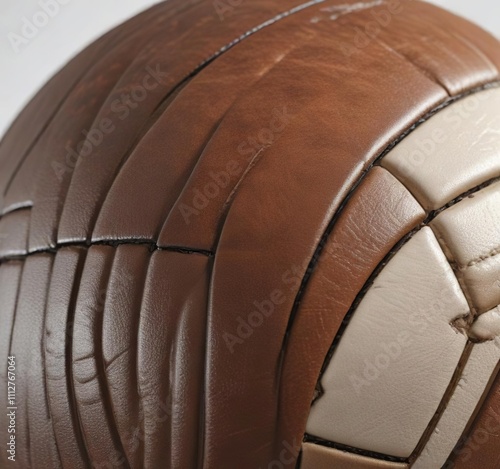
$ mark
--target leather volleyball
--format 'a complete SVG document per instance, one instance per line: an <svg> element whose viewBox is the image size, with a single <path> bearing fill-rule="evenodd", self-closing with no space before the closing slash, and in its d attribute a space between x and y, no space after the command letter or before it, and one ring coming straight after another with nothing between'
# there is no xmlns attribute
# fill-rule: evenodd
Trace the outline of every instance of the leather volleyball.
<svg viewBox="0 0 500 469"><path fill-rule="evenodd" d="M33 468L272 469L500 469L500 78L500 42L476 26L437 7L417 0L216 0L168 0L143 13L103 36L64 67L25 108L0 144L0 356L3 361L0 383L1 467Z"/></svg>

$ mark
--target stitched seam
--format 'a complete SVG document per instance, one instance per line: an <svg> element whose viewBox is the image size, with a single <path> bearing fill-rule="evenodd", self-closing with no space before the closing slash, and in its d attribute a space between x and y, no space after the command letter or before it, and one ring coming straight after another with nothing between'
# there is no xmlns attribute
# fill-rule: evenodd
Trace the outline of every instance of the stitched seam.
<svg viewBox="0 0 500 469"><path fill-rule="evenodd" d="M116 240L106 240L90 242L76 242L62 243L58 244L54 247L50 247L33 250L23 254L6 255L0 259L0 264L4 262L15 260L22 260L37 254L46 253L56 254L59 249L67 247L81 247L88 248L101 245L115 247L115 248L122 245L141 245L148 246L151 252L158 251L168 251L186 254L197 254L212 257L216 254L211 251L191 247L177 246L160 246L156 243L152 241L137 239L128 239Z"/></svg>
<svg viewBox="0 0 500 469"><path fill-rule="evenodd" d="M471 295L469 291L461 270L453 254L453 251L444 238L437 232L433 228L433 232L456 278L467 301L471 313L470 322L477 316L477 310L474 305Z"/></svg>
<svg viewBox="0 0 500 469"><path fill-rule="evenodd" d="M463 375L463 372L467 364L474 346L474 344L470 341L467 342L449 383L435 413L422 435L415 449L408 459L411 468L417 460L418 460L429 441L450 401L454 394Z"/></svg>
<svg viewBox="0 0 500 469"><path fill-rule="evenodd" d="M380 460L397 463L405 463L409 460L407 458L399 457L395 457L379 453L361 449L329 441L317 436L307 433L305 433L304 438L304 442L314 444L320 446L331 448L350 453L372 458L376 460Z"/></svg>
<svg viewBox="0 0 500 469"><path fill-rule="evenodd" d="M489 252L487 255L478 257L478 258L472 261L467 264L467 267L472 267L482 263L486 261L499 255L500 255L500 245Z"/></svg>

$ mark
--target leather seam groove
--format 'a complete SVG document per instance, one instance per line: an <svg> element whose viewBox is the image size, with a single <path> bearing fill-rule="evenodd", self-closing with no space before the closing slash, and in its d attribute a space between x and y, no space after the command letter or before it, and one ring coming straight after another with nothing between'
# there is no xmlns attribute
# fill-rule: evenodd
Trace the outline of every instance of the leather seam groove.
<svg viewBox="0 0 500 469"><path fill-rule="evenodd" d="M329 441L308 433L306 433L304 438L304 442L313 444L334 449L352 454L371 458L377 460L381 461L385 461L397 463L407 463L409 458L402 458L369 451Z"/></svg>
<svg viewBox="0 0 500 469"><path fill-rule="evenodd" d="M194 247L176 246L160 246L156 243L151 241L136 239L124 239L122 240L107 240L92 242L77 242L59 243L54 247L49 247L40 249L36 249L23 254L15 255L7 255L1 258L0 259L0 263L16 260L23 260L31 256L44 253L56 254L59 249L69 247L78 247L89 248L93 246L108 246L116 248L123 245L143 245L149 247L150 252L159 251L167 251L190 255L195 254L211 257L215 255L214 251L199 249Z"/></svg>
<svg viewBox="0 0 500 469"><path fill-rule="evenodd" d="M490 259L500 255L500 246L498 246L490 251L489 253L484 256L481 256L475 259L467 264L467 267L472 267L476 265L480 264Z"/></svg>

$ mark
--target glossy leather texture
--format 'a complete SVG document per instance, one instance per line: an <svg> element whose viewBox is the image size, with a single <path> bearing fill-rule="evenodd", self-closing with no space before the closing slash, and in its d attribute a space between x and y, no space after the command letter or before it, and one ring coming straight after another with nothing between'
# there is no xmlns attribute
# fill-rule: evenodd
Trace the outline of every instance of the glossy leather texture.
<svg viewBox="0 0 500 469"><path fill-rule="evenodd" d="M383 442L383 435L371 438L375 449L353 448L354 440L313 439L306 431L313 401L318 404L328 396L320 381L371 284L423 232L439 246L438 213L384 159L433 118L469 97L499 91L500 43L474 25L439 8L418 0L255 0L249 1L167 0L113 30L75 58L45 86L17 119L0 144L0 359L16 356L16 462L9 462L7 451L0 452L0 467L31 468L236 469L318 467L409 468L430 447L439 460L466 451L459 445L484 427L483 420L498 411L498 385L489 335L497 327L485 318L472 327L478 316L496 310L490 299L473 311L461 295L451 325L446 311L436 321L452 345L448 356L413 357L407 349L408 362L447 372L431 384L437 395L424 412L432 421L419 442L422 422L401 439L407 442L394 452L398 439ZM462 177L436 193L436 200L458 198L499 176L496 158L484 150L495 131L474 140L474 132L464 132L467 151L456 155L474 157L475 143L481 141L478 166L466 182ZM492 436L481 453L467 458L468 469L494 468L498 458L497 438ZM453 394L462 370L479 377L459 394ZM447 421L456 422L442 444L431 432ZM479 371L467 366L467 357L481 357L481 349L489 361ZM7 377L4 365L0 374L0 404L6 409ZM491 260L491 269L473 275L471 286L495 274L498 264ZM449 278L455 271L445 252L437 263ZM0 442L8 442L6 411L0 411ZM420 410L400 397L404 418ZM367 406L387 405L388 398L377 392ZM494 254L494 234L483 233L488 253ZM462 246L476 257L484 255L480 245ZM468 212L453 199L457 220ZM466 403L467 415L452 412ZM425 336L425 345L433 341L437 333Z"/></svg>

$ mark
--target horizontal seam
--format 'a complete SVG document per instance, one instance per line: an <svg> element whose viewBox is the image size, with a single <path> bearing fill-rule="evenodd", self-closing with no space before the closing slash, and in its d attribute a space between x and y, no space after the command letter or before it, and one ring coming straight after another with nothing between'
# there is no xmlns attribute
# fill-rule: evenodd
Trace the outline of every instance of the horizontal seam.
<svg viewBox="0 0 500 469"><path fill-rule="evenodd" d="M181 246L160 246L156 243L152 241L137 239L122 239L120 240L106 240L90 242L77 242L59 243L54 247L50 247L33 250L23 254L6 255L6 256L0 258L0 264L7 261L25 259L31 256L45 253L52 254L56 254L59 249L67 247L76 247L89 248L93 246L107 246L116 248L125 245L136 245L148 247L150 252L161 251L166 251L175 252L183 254L196 254L203 255L207 257L213 257L215 253L213 251L201 249L193 247Z"/></svg>
<svg viewBox="0 0 500 469"><path fill-rule="evenodd" d="M340 451L371 458L375 460L396 463L408 463L408 458L392 456L390 455L367 450L362 449L330 441L306 432L304 436L304 443L314 444L314 445L331 448Z"/></svg>

